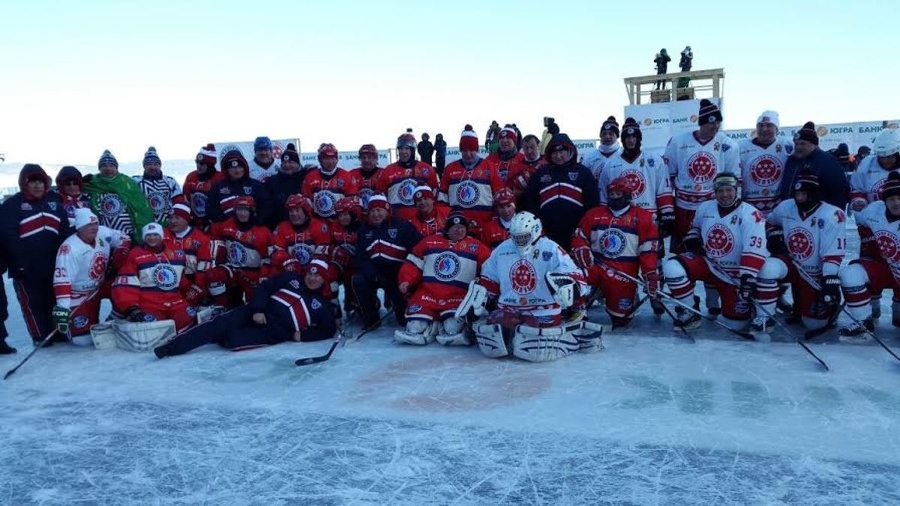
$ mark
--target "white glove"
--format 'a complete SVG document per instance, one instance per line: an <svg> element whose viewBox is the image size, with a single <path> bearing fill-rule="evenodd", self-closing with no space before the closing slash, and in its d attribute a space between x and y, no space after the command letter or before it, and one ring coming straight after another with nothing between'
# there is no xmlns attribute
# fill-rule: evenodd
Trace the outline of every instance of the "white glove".
<svg viewBox="0 0 900 506"><path fill-rule="evenodd" d="M576 286L577 286L576 280L567 274L549 273L545 276L556 301L563 309L570 307L574 304Z"/></svg>
<svg viewBox="0 0 900 506"><path fill-rule="evenodd" d="M474 309L475 316L481 316L485 311L485 307L487 300L488 293L486 288L473 280L469 285L468 291L454 314L454 318L464 318L470 309Z"/></svg>

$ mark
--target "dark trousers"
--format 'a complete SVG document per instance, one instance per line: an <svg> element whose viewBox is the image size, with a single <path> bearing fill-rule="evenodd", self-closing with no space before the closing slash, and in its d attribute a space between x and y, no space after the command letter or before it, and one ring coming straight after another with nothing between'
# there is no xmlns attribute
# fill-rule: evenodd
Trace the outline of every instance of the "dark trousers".
<svg viewBox="0 0 900 506"><path fill-rule="evenodd" d="M56 328L52 318L52 311L56 301L53 286L52 280L36 279L23 279L14 279L14 286L16 293L29 334L33 341L40 342Z"/></svg>
<svg viewBox="0 0 900 506"><path fill-rule="evenodd" d="M7 320L9 315L8 310L8 300L5 288L5 283L0 272L0 342L9 336L8 332L5 326L5 321Z"/></svg>
<svg viewBox="0 0 900 506"><path fill-rule="evenodd" d="M353 274L352 284L364 325L370 325L380 320L377 292L378 288L384 288L385 300L390 302L397 321L400 325L405 325L406 320L405 315L407 303L399 290L396 271L392 277L389 272L386 276L379 275L374 278L368 277L361 273Z"/></svg>
<svg viewBox="0 0 900 506"><path fill-rule="evenodd" d="M236 351L281 343L292 337L283 330L272 325L263 326L255 324L252 320L253 312L249 306L241 306L223 313L210 321L192 328L181 334L165 345L170 355L180 355L207 344L218 344L223 347Z"/></svg>

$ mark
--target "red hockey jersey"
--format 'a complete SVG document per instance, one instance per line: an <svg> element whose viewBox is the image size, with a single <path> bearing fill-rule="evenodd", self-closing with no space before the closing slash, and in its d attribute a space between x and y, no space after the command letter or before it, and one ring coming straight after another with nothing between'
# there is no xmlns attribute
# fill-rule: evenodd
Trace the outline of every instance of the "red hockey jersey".
<svg viewBox="0 0 900 506"><path fill-rule="evenodd" d="M401 219L409 221L415 217L416 210L413 198L416 186L429 186L436 194L439 184L437 173L429 164L419 161L412 168L406 168L397 163L393 163L380 170L376 180L376 191L385 195L391 207L392 215Z"/></svg>

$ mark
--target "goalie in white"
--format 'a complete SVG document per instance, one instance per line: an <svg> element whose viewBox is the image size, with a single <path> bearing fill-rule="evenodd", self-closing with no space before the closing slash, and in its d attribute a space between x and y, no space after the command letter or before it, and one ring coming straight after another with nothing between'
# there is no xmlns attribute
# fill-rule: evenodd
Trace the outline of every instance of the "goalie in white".
<svg viewBox="0 0 900 506"><path fill-rule="evenodd" d="M602 327L579 319L563 321L563 310L570 308L578 297L587 292L582 273L576 266L571 258L558 244L543 236L541 222L530 212L520 212L512 219L509 238L498 246L483 265L480 278L470 283L469 290L455 314L457 318L463 317L471 308L477 317L484 313L489 299L497 298L497 309L493 311L485 324L475 324L477 342L482 353L491 358L497 358L512 355L525 360L539 362L555 360L576 351L599 351Z"/></svg>

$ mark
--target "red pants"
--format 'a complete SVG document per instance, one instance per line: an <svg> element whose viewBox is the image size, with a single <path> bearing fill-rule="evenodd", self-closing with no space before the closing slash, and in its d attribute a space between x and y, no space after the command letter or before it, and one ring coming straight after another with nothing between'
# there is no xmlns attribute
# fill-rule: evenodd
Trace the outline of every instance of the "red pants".
<svg viewBox="0 0 900 506"><path fill-rule="evenodd" d="M587 270L587 283L591 286L599 286L605 302L607 314L615 318L623 318L630 315L634 307L637 289L636 283L618 275L610 269L606 269L598 265L594 265ZM622 271L637 278L636 269Z"/></svg>
<svg viewBox="0 0 900 506"><path fill-rule="evenodd" d="M751 316L751 306L747 303L740 299L737 286L723 281L713 273L704 257L697 255L686 253L666 261L669 262L676 261L680 263L686 273L686 278L670 277L668 266L664 268L667 272L666 281L674 297L684 304L691 305L694 286L698 280L712 285L719 291L721 298L722 315L726 318L737 320L748 320Z"/></svg>
<svg viewBox="0 0 900 506"><path fill-rule="evenodd" d="M682 241L687 233L691 228L691 224L697 210L689 210L675 207L674 213L675 217L674 229L670 238L670 249L672 253L680 253L684 252L681 246Z"/></svg>

